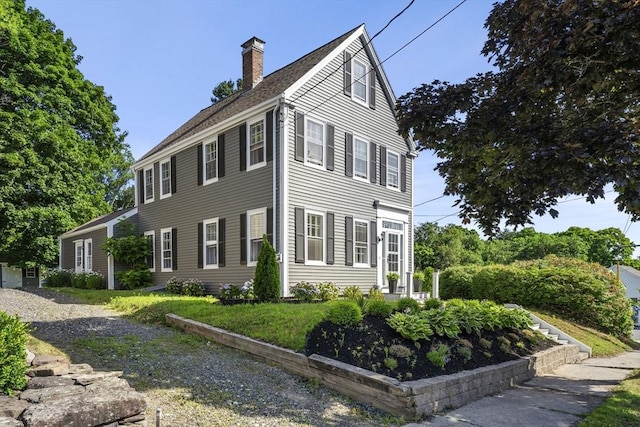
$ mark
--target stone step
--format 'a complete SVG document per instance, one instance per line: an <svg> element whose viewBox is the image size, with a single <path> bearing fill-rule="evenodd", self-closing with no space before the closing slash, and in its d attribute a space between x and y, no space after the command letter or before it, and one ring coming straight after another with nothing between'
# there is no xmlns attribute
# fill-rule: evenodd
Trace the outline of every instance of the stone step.
<svg viewBox="0 0 640 427"><path fill-rule="evenodd" d="M563 339L557 339L556 341L561 344L564 345L569 344L569 340Z"/></svg>
<svg viewBox="0 0 640 427"><path fill-rule="evenodd" d="M585 360L589 358L590 357L589 353L585 352L579 352L579 361Z"/></svg>
<svg viewBox="0 0 640 427"><path fill-rule="evenodd" d="M538 331L539 332L545 336L548 336L549 334L549 329L543 328L539 328Z"/></svg>
<svg viewBox="0 0 640 427"><path fill-rule="evenodd" d="M559 336L558 334L554 334L548 333L547 336L550 339L557 342L559 340Z"/></svg>

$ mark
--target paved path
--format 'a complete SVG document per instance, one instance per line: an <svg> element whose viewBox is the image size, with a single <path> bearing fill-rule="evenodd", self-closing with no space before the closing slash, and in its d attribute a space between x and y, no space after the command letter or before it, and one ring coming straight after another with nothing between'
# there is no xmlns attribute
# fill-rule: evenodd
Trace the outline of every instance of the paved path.
<svg viewBox="0 0 640 427"><path fill-rule="evenodd" d="M611 358L593 358L587 359L578 364L565 365L557 369L553 374L537 377L524 384L497 395L487 397L444 414L435 416L419 424L409 424L404 427L439 426L478 427L563 427L574 426L587 414L594 410L619 382L631 374L633 369L640 369L640 351L636 350Z"/></svg>

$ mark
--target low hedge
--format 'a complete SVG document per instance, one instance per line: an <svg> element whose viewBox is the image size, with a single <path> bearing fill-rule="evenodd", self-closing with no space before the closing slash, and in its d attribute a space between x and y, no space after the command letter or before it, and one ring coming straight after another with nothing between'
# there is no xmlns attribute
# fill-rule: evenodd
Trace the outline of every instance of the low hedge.
<svg viewBox="0 0 640 427"><path fill-rule="evenodd" d="M471 282L473 278L483 267L475 265L471 265L469 266L462 266L450 267L441 272L439 278L439 296L443 299L451 299L455 298L466 299L472 299Z"/></svg>

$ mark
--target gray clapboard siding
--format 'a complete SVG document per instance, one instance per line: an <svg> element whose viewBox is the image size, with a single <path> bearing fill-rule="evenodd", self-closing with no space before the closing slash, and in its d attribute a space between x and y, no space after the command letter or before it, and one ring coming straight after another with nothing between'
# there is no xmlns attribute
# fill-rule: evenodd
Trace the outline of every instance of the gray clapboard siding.
<svg viewBox="0 0 640 427"><path fill-rule="evenodd" d="M62 240L62 269L75 269L75 248L74 241L92 239L93 250L92 257L92 271L101 273L107 280L108 268L107 255L102 249L102 248L106 240L107 227L106 226L99 229L68 238Z"/></svg>

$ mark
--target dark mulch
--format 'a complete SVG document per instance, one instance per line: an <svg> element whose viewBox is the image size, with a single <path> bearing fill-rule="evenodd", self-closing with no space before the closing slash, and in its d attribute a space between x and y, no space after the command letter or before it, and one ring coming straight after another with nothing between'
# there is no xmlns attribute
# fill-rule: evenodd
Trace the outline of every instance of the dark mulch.
<svg viewBox="0 0 640 427"><path fill-rule="evenodd" d="M558 344L530 330L524 331L509 329L490 331L483 330L480 335L461 333L459 337L454 339L433 335L430 340L423 340L415 342L403 338L389 326L384 318L375 316L366 316L359 325L351 327L337 325L329 321L325 321L317 325L307 338L305 354L318 354L405 381L444 375L508 361L546 349ZM438 348L442 343L449 347L444 357L445 365L441 368L428 359L427 353ZM398 366L394 362L387 359L394 359Z"/></svg>

